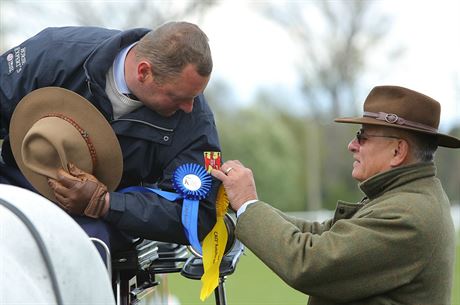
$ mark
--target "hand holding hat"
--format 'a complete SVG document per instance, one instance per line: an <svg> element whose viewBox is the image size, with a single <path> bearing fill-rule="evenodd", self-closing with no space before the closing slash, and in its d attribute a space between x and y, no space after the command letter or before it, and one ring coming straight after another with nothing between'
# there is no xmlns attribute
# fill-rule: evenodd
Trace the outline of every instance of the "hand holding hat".
<svg viewBox="0 0 460 305"><path fill-rule="evenodd" d="M98 218L104 215L108 209L108 200L106 200L107 191L107 187L92 175L85 172L78 168L74 164L70 163L68 165L69 173L68 173L62 169L58 169L57 174L57 179L48 178L48 184L53 191L58 204L68 213L76 215L84 215L93 218Z"/></svg>
<svg viewBox="0 0 460 305"><path fill-rule="evenodd" d="M33 91L24 97L16 107L10 123L10 139L12 151L19 169L39 193L58 204L68 212L72 214L84 215L95 218L100 217L108 207L109 202L105 200L108 191L115 191L122 177L123 162L121 150L118 140L110 124L98 110L85 98L67 89L54 87L45 87Z"/></svg>

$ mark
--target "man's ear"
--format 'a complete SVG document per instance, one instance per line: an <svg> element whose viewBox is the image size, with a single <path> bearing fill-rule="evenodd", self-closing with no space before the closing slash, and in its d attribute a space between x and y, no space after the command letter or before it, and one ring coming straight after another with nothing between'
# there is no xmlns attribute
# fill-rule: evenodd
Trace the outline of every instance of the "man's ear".
<svg viewBox="0 0 460 305"><path fill-rule="evenodd" d="M409 159L410 148L409 144L406 140L402 139L398 139L397 141L397 145L394 149L393 152L393 156L390 162L391 167L396 167L406 163Z"/></svg>
<svg viewBox="0 0 460 305"><path fill-rule="evenodd" d="M152 76L152 67L150 63L146 61L140 61L137 66L137 78L139 82L145 82L148 78Z"/></svg>

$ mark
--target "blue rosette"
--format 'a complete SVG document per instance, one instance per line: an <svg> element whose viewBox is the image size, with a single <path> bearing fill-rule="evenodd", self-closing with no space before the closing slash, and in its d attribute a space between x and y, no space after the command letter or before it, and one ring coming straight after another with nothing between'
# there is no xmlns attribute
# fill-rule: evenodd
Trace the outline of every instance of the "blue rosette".
<svg viewBox="0 0 460 305"><path fill-rule="evenodd" d="M182 215L182 222L184 226L186 235L191 245L198 253L202 254L202 249L198 237L197 226L198 228L198 218L199 200L205 198L210 190L212 181L211 177L201 165L197 164L184 164L176 169L173 175L173 185L177 193L183 198Z"/></svg>
<svg viewBox="0 0 460 305"><path fill-rule="evenodd" d="M211 177L202 166L198 164L188 163L178 167L173 174L173 185L176 193L165 191L158 189L146 187L141 187L137 186L125 188L119 191L123 193L134 192L145 192L154 193L170 201L183 200L181 220L183 225L186 236L192 247L200 254L202 254L202 249L198 237L198 220L199 200L204 199L210 191L212 183Z"/></svg>
<svg viewBox="0 0 460 305"><path fill-rule="evenodd" d="M206 197L210 190L212 181L210 175L206 171L203 166L197 164L193 164L185 164L181 166L176 169L173 175L173 185L177 193L185 199L192 200L200 200Z"/></svg>

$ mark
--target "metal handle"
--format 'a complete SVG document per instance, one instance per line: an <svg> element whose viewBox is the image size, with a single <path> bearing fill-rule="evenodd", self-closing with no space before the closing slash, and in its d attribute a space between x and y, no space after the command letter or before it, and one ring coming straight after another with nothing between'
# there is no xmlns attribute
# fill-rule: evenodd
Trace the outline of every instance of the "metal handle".
<svg viewBox="0 0 460 305"><path fill-rule="evenodd" d="M90 237L90 239L93 243L98 244L104 249L106 256L106 265L110 281L112 278L112 271L111 254L109 249L106 243L99 239L94 237Z"/></svg>

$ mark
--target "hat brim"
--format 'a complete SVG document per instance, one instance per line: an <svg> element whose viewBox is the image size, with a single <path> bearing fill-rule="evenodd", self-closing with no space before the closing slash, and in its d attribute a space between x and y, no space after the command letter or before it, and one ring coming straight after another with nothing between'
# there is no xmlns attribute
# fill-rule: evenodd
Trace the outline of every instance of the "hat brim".
<svg viewBox="0 0 460 305"><path fill-rule="evenodd" d="M37 173L28 168L24 163L21 151L22 143L25 136L33 124L45 116L51 113L59 113L71 118L83 129L88 132L91 142L96 150L97 162L96 166L92 174L99 180L106 185L110 192L116 189L121 179L123 168L123 161L121 149L117 138L113 130L108 122L102 114L87 100L81 96L69 90L57 87L45 87L33 91L24 97L17 105L11 119L9 134L12 152L18 166L21 171L27 179L35 188L39 192L44 196L51 200L56 201L53 192L48 184L46 176ZM78 167L78 160L70 160Z"/></svg>
<svg viewBox="0 0 460 305"><path fill-rule="evenodd" d="M362 124L383 126L402 129L410 130L416 132L432 135L436 136L437 140L438 146L453 148L460 148L460 140L452 136L440 133L432 132L424 130L409 126L392 124L387 122L368 117L345 117L343 118L337 118L333 121L339 123L358 124Z"/></svg>

